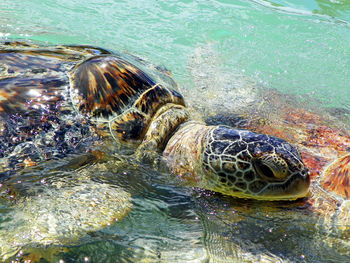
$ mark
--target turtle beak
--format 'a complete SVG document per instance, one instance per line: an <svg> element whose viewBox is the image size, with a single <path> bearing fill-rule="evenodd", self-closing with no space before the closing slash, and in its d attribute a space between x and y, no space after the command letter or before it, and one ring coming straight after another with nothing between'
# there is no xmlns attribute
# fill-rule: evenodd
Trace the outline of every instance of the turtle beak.
<svg viewBox="0 0 350 263"><path fill-rule="evenodd" d="M304 168L306 169L301 172L299 172L292 175L287 181L279 183L273 183L261 194L265 200L295 200L307 196L310 184L310 177L308 169ZM278 196L278 198L275 197Z"/></svg>
<svg viewBox="0 0 350 263"><path fill-rule="evenodd" d="M291 184L289 188L286 192L286 198L291 197L290 201L291 200L305 197L308 193L310 184L310 176L308 170L305 175L298 176L300 177L296 179L291 183Z"/></svg>

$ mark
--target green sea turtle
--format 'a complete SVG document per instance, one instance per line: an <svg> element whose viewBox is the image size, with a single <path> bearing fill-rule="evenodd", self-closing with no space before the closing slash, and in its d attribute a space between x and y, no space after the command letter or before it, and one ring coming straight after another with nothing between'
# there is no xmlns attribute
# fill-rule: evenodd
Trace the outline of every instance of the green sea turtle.
<svg viewBox="0 0 350 263"><path fill-rule="evenodd" d="M206 201L202 198L198 202L207 202L200 207L204 207L205 214L212 215L209 219L205 218L207 249L212 258L219 262L237 261L242 262L254 262L267 258L272 262L346 262L350 260L350 151L350 112L345 109L322 109L311 104L298 103L296 97L283 95L273 90L265 90L265 100L260 108L260 116L249 116L229 114L225 113L207 117L207 123L211 125L225 124L237 128L243 128L284 138L298 147L304 162L309 169L311 182L308 197L294 202L261 202L232 200L222 197L223 205L210 198ZM218 247L225 248L218 251Z"/></svg>
<svg viewBox="0 0 350 263"><path fill-rule="evenodd" d="M120 55L102 49L86 46L65 46L47 47L15 42L4 42L0 47L0 107L1 129L0 153L2 158L2 176L9 176L23 166L30 165L54 158L61 158L70 154L85 152L91 150L109 148L111 152L128 153L136 151L138 157L148 156L155 152L160 153L171 171L197 186L238 197L272 200L292 200L306 195L309 184L309 175L296 148L284 140L271 136L223 126L209 126L199 122L191 121L183 98L174 88L155 81L142 67Z"/></svg>
<svg viewBox="0 0 350 263"><path fill-rule="evenodd" d="M18 179L17 175L29 169L39 168L50 161L75 159L70 165L81 165L118 154L136 162L143 161L160 162L187 184L237 197L265 200L294 200L307 195L309 184L309 174L295 146L280 138L222 125L210 125L191 119L191 113L187 108L183 98L175 89L175 85L165 71L162 78L143 62L131 56L114 53L104 49L88 46L46 46L20 42L2 42L0 47L0 156L2 189L20 188L21 184L14 186ZM24 232L34 226L23 239L19 234L13 236L3 235L1 256L6 259L20 248L32 243L40 245L67 245L87 233L102 227L115 218L121 220L131 208L130 195L121 189L96 182L78 173L74 180L70 181L65 178L46 187L30 191L26 190L28 196L16 199L13 210L9 215L12 223L3 222L2 230L9 233L18 233L14 229L20 229ZM89 218L74 211L89 210L89 198L106 204L97 206ZM51 220L44 222L40 216L43 210ZM19 218L33 218L22 225ZM111 206L112 202L120 202L118 207ZM74 218L79 223L74 225ZM71 214L68 218L63 214ZM67 220L64 225L61 221Z"/></svg>

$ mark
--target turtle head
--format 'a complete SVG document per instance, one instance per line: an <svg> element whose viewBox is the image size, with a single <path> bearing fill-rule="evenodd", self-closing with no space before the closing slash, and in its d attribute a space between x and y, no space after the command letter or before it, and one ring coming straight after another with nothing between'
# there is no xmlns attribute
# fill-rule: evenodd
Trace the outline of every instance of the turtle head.
<svg viewBox="0 0 350 263"><path fill-rule="evenodd" d="M272 136L260 134L245 130L238 130L223 126L218 126L210 131L203 153L203 163L206 176L206 183L212 190L237 197L258 199L265 200L292 200L303 197L307 194L310 182L308 169L304 165L300 155L295 146L279 138Z"/></svg>

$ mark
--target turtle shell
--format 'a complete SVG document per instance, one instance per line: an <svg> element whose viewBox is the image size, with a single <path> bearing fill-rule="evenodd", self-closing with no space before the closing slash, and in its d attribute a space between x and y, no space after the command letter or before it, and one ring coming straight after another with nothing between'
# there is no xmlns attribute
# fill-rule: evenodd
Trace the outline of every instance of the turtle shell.
<svg viewBox="0 0 350 263"><path fill-rule="evenodd" d="M85 152L102 146L105 151L105 145L112 145L111 149L115 150L113 137L120 146L137 146L142 140L154 113L163 105L169 103L184 105L183 97L164 82L154 81L156 75L162 81L162 75L157 72L148 74L145 70L150 67L124 55L113 53L104 49L88 46L58 46L50 47L18 42L5 42L0 44L0 169L1 175L11 173L23 167L35 165L39 162L54 158L61 158L69 154Z"/></svg>
<svg viewBox="0 0 350 263"><path fill-rule="evenodd" d="M73 105L77 111L83 114L89 119L94 121L98 124L100 128L107 127L117 142L124 144L132 145L139 144L143 139L153 115L155 114L160 107L168 103L184 105L184 101L181 95L174 90L165 87L156 82L147 74L142 70L121 57L115 55L113 56L96 56L88 59L75 67L71 73L71 83L70 92Z"/></svg>

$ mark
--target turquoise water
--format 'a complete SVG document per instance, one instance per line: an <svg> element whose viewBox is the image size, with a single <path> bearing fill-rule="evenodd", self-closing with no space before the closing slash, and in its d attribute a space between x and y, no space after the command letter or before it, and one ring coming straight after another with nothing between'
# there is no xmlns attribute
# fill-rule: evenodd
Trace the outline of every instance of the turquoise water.
<svg viewBox="0 0 350 263"><path fill-rule="evenodd" d="M322 107L333 107L350 110L350 3L344 0L276 1L218 1L165 1L67 0L53 1L31 0L1 0L0 5L0 39L25 39L55 44L89 44L134 54L170 70L180 89L197 108L204 106L237 110L248 98L241 88L248 90L261 86L294 95L302 101L308 101ZM63 245L64 249L58 244L41 245L28 243L23 246L31 251L37 249L48 261L85 262L223 262L264 259L298 262L350 262L349 247L349 232L340 237L333 231L330 235L326 225L303 210L299 213L274 212L273 208L265 207L260 203L246 203L183 187L171 178L144 167L126 167L109 169L93 166L84 167L84 173L94 172L100 176L91 181L121 187L131 194L133 206L131 212L121 221L86 235L78 242ZM50 168L43 174L36 170L31 175L19 175L18 181L25 182L29 190L32 183L40 185L33 195L46 191L45 177L56 178L57 170ZM237 90L237 96L225 96L227 90ZM1 203L1 213L7 213L6 206ZM53 209L60 211L60 207L51 204ZM72 212L72 208L66 208L66 213ZM286 204L278 204L279 209Z"/></svg>
<svg viewBox="0 0 350 263"><path fill-rule="evenodd" d="M217 52L217 59L225 66L222 70L239 71L270 88L275 88L285 92L311 96L320 100L326 106L349 107L350 89L350 44L350 9L348 1L265 1L261 0L251 1L90 1L63 1L3 0L0 4L0 38L27 38L54 43L86 43L129 52L147 58L153 62L164 65L172 71L176 80L187 88L194 88L189 68L189 59L193 54L195 48L210 43Z"/></svg>

